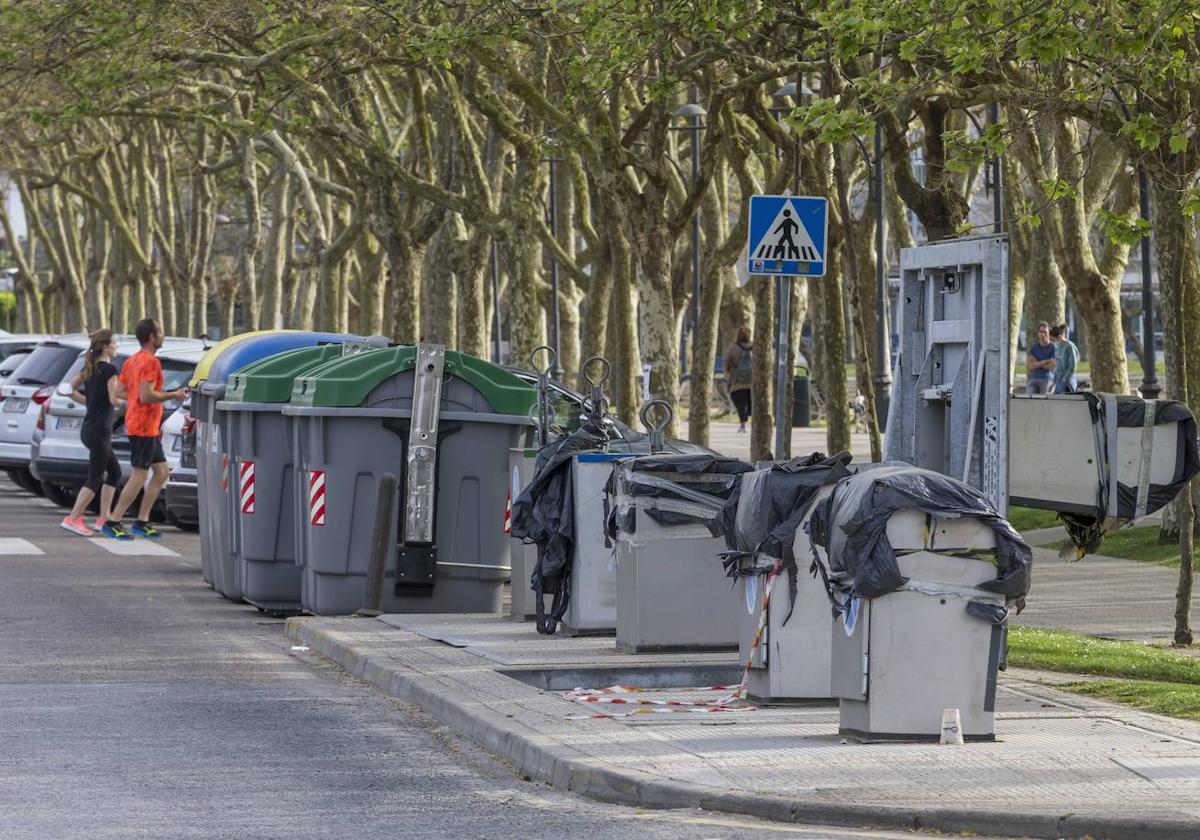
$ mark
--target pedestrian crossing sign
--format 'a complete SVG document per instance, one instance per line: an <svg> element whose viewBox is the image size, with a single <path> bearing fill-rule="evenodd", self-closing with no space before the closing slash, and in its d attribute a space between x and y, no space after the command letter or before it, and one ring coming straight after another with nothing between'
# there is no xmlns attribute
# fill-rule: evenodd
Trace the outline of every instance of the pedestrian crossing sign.
<svg viewBox="0 0 1200 840"><path fill-rule="evenodd" d="M755 195L750 197L747 256L749 273L753 275L771 275L820 277L826 274L825 262L828 224L828 200L820 197L773 195Z"/></svg>

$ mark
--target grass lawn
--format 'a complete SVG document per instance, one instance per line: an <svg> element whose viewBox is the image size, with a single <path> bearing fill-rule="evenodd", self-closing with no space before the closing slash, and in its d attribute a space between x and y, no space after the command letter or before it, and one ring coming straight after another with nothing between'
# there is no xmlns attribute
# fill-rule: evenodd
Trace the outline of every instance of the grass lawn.
<svg viewBox="0 0 1200 840"><path fill-rule="evenodd" d="M1180 560L1179 546L1175 543L1160 544L1158 540L1159 529L1157 525L1149 525L1115 531L1106 536L1095 554L1157 564L1177 568ZM1059 548L1062 544L1056 544L1053 548Z"/></svg>
<svg viewBox="0 0 1200 840"><path fill-rule="evenodd" d="M1055 512L1018 506L1013 506L1009 508L1008 521L1017 531L1028 531L1052 527L1059 524Z"/></svg>
<svg viewBox="0 0 1200 840"><path fill-rule="evenodd" d="M1109 679L1082 681L1059 686L1067 690L1128 704L1147 711L1200 721L1200 660L1170 650L1133 643L1108 640L1060 631L1040 628L1010 627L1008 663L1016 667L1101 676Z"/></svg>

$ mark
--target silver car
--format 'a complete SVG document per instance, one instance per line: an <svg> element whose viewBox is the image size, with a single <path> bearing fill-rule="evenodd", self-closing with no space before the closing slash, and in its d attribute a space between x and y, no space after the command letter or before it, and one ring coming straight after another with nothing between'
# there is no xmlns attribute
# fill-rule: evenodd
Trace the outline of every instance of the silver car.
<svg viewBox="0 0 1200 840"><path fill-rule="evenodd" d="M84 367L81 355L64 375L61 382L47 403L32 440L31 455L33 470L41 481L48 498L60 504L72 504L76 490L87 478L89 453L79 437L86 409L70 397L70 381ZM163 369L164 391L174 390L186 384L208 346L202 340L167 337L157 354ZM124 431L123 420L119 417L114 428L113 447L121 464L123 476L129 476L129 443ZM118 352L113 362L118 368L139 349L137 341L121 335L118 339ZM164 452L172 469L178 465L179 448L164 436ZM179 407L178 402L170 401L164 404L164 417L169 418Z"/></svg>
<svg viewBox="0 0 1200 840"><path fill-rule="evenodd" d="M38 343L0 387L0 467L9 471L20 485L32 484L34 477L30 474L31 440L42 406L49 400L57 385L79 355L88 345L88 337L80 333L44 340Z"/></svg>

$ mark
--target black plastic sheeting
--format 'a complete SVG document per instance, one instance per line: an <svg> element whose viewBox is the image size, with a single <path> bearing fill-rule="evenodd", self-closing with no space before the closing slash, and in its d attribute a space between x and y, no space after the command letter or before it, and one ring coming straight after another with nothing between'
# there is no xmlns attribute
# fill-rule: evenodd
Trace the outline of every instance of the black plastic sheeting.
<svg viewBox="0 0 1200 840"><path fill-rule="evenodd" d="M766 571L755 567L753 571L741 561L761 555L774 558L787 573L790 609L784 620L786 624L794 607L798 591L798 569L792 549L796 533L821 488L848 477L851 455L845 451L828 458L818 451L810 455L774 465L745 475L726 503L718 523L728 550L722 553L724 567L728 576L735 578L741 574L762 574Z"/></svg>
<svg viewBox="0 0 1200 840"><path fill-rule="evenodd" d="M980 589L1002 595L1020 608L1031 583L1032 551L1014 528L993 509L981 493L962 482L939 473L906 465L887 465L865 471L839 482L830 495L818 503L807 526L814 546L825 549L831 574L855 597L875 598L897 590L909 581L900 572L893 549L886 535L887 520L898 510L916 510L941 519L969 516L987 525L995 534L998 577L979 585Z"/></svg>
<svg viewBox="0 0 1200 840"><path fill-rule="evenodd" d="M571 470L573 455L607 451L609 441L607 427L599 419L589 418L572 434L551 442L538 451L533 478L512 503L511 520L511 536L537 545L538 561L531 575L530 585L535 594L538 633L554 634L568 606L571 563L575 537L573 486ZM543 595L553 595L550 615L545 615Z"/></svg>
<svg viewBox="0 0 1200 840"><path fill-rule="evenodd" d="M720 534L716 522L727 499L740 487L741 475L752 470L753 466L741 460L712 454L658 454L624 459L614 471L608 487L608 497L626 496L644 501L612 506L604 531L610 539L616 539L618 532L633 534L636 529L636 512L640 510L660 525L669 526L703 523L716 536Z"/></svg>
<svg viewBox="0 0 1200 840"><path fill-rule="evenodd" d="M1152 513L1168 505L1200 471L1200 453L1198 449L1196 420L1185 404L1171 400L1156 400L1153 425L1178 423L1176 470L1168 484L1149 484L1144 515ZM1093 553L1098 550L1104 537L1113 525L1105 523L1108 515L1108 494L1116 493L1118 518L1128 520L1136 517L1138 488L1117 482L1115 487L1108 486L1097 501L1096 514L1060 513L1059 517L1073 543L1084 553ZM1146 400L1133 396L1119 395L1115 397L1117 411L1116 424L1118 428L1143 428L1146 420ZM1102 431L1106 428L1105 421L1106 408L1104 395L1086 394L1093 421ZM1107 446L1097 456L1102 464L1107 462Z"/></svg>

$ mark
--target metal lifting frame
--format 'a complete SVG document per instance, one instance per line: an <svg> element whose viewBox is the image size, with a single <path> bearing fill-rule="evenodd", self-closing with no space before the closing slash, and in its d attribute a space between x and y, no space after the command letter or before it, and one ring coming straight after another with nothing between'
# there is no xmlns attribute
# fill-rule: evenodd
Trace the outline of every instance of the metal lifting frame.
<svg viewBox="0 0 1200 840"><path fill-rule="evenodd" d="M900 343L886 432L885 460L903 462L953 476L980 490L1003 516L1007 511L1008 475L1008 402L1010 390L1009 299L1009 243L1006 235L990 235L931 243L902 250L897 329Z"/></svg>
<svg viewBox="0 0 1200 840"><path fill-rule="evenodd" d="M412 412L405 481L405 544L430 544L434 543L437 463L437 439L445 354L445 346L433 344L418 344L412 405Z"/></svg>

